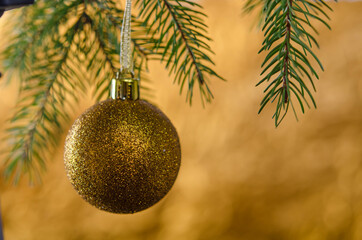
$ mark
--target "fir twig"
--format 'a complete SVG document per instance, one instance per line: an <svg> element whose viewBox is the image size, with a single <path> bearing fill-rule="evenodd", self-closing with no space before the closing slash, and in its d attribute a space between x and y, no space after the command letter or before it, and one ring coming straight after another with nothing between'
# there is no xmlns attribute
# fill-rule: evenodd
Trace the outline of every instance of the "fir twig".
<svg viewBox="0 0 362 240"><path fill-rule="evenodd" d="M318 43L311 31L317 33L312 20L321 22L330 29L330 27L324 19L330 19L323 8L331 9L324 0L277 0L273 1L269 0L248 0L245 6L245 11L249 12L257 8L262 5L262 14L265 18L262 29L264 32L264 38L263 45L259 52L268 52L262 64L263 69L261 75L265 75L257 84L257 86L270 82L264 91L265 95L261 102L259 114L268 103L276 102L276 109L273 116L276 127L281 123L291 106L297 119L297 114L294 108L293 101L297 100L303 114L305 111L305 106L310 107L308 100L312 101L314 107L316 108L316 103L310 89L309 84L306 84L304 78L308 79L313 90L316 91L313 77L320 79L310 60L314 59L320 68L324 70L320 61L312 49L313 46L319 47Z"/></svg>
<svg viewBox="0 0 362 240"><path fill-rule="evenodd" d="M158 40L155 50L157 50L161 56L161 61L165 63L170 72L175 74L175 80L180 86L180 94L187 82L188 90L186 98L189 103L192 104L193 91L195 83L198 83L201 95L202 102L206 101L210 102L213 96L208 84L208 77L224 79L209 67L214 64L209 55L213 53L210 48L207 42L211 40L207 35L207 30L204 21L205 14L197 10L202 8L199 4L189 0L135 0L140 10L139 15L150 28L154 32L152 36L158 36Z"/></svg>
<svg viewBox="0 0 362 240"><path fill-rule="evenodd" d="M19 77L22 82L20 90L20 99L17 105L17 112L11 120L7 139L12 145L5 166L5 172L8 177L13 176L16 181L25 173L29 174L31 180L39 178L39 174L45 167L45 160L51 146L55 146L59 135L68 119L67 111L75 105L70 103L75 101L94 84L96 100L101 100L107 95L109 83L113 74L119 67L119 36L122 23L123 11L116 1L67 0L51 1L39 0L31 7L24 9L16 25L12 42L3 53L4 66L10 81L10 72L20 72ZM209 101L212 97L208 84L208 76L220 77L211 69L212 62L208 55L211 51L206 42L210 40L206 35L206 26L203 22L204 13L193 9L201 6L191 1L183 0L137 0L142 4L141 11L142 19L132 18L132 34L135 74L145 82L148 60L161 59L171 71L176 73L176 80L181 84L180 91L188 80L188 93L187 98L191 104L194 83L199 82L202 99ZM143 86L143 90L148 90Z"/></svg>
<svg viewBox="0 0 362 240"><path fill-rule="evenodd" d="M31 182L34 178L39 179L39 170L45 169L45 157L43 151L49 143L54 145L58 142L51 129L58 131L61 126L61 120L67 120L67 116L64 110L64 92L70 91L63 87L65 86L63 75L66 67L67 61L74 38L78 32L82 24L82 16L66 34L67 44L63 49L53 49L58 51L53 55L47 55L52 64L41 62L33 67L32 74L25 80L22 88L23 92L23 96L18 105L20 109L10 121L14 123L25 121L30 121L26 124L13 126L7 130L10 134L10 141L15 143L8 156L6 163L7 167L4 174L8 177L13 176L15 181L19 180L22 173L29 173Z"/></svg>

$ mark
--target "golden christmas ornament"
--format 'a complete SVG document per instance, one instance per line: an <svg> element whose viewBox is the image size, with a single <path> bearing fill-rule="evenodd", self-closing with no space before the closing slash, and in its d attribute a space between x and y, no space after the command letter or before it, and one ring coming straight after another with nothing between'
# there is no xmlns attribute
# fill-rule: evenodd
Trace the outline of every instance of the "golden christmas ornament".
<svg viewBox="0 0 362 240"><path fill-rule="evenodd" d="M134 79L132 70L131 37L131 0L127 0L121 36L121 54L120 58L121 70L112 81L111 99L98 103L87 110L75 121L66 138L64 159L68 177L75 189L85 200L99 209L115 213L133 213L146 209L159 201L168 193L175 181L180 167L181 153L179 140L176 130L170 121L159 109L147 102L139 99L139 81Z"/></svg>
<svg viewBox="0 0 362 240"><path fill-rule="evenodd" d="M171 188L177 176L180 165L181 155L179 139L176 130L170 121L158 108L143 100L138 100L138 80L117 78L112 81L113 90L112 94L115 99L111 99L98 103L87 110L75 121L66 139L65 148L65 164L68 177L76 190L86 201L100 209L115 213L133 213L146 209L161 200Z"/></svg>

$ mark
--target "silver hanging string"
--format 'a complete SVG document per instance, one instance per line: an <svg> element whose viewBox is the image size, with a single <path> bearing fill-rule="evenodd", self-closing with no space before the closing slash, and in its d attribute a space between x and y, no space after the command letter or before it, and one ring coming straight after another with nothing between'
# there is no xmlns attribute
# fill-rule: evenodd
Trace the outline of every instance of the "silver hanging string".
<svg viewBox="0 0 362 240"><path fill-rule="evenodd" d="M124 12L124 16L123 20L121 33L120 48L120 66L121 73L131 73L133 76L133 65L131 47L131 10L132 0L126 0L126 3Z"/></svg>

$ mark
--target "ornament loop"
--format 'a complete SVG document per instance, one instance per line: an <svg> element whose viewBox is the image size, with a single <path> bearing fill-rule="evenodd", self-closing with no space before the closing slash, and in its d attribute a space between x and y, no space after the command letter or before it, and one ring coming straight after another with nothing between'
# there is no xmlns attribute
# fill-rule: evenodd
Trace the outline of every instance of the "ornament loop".
<svg viewBox="0 0 362 240"><path fill-rule="evenodd" d="M138 100L140 95L139 84L139 80L134 78L130 72L117 72L115 77L111 82L111 98L113 99L130 100Z"/></svg>
<svg viewBox="0 0 362 240"><path fill-rule="evenodd" d="M122 26L120 44L120 71L116 73L116 78L112 79L111 86L111 99L131 100L135 100L139 99L139 80L134 78L133 65L132 55L131 48L131 10L132 0L126 0L126 2Z"/></svg>

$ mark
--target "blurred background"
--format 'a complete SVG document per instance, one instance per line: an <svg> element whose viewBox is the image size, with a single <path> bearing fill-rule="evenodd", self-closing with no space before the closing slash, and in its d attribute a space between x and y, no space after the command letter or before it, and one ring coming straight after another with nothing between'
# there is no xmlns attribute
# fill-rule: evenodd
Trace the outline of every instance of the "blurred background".
<svg viewBox="0 0 362 240"><path fill-rule="evenodd" d="M29 186L26 180L17 186L0 182L0 196L5 240L112 240L116 239L195 240L356 240L362 239L362 13L362 2L349 2L331 3L334 12L330 14L332 31L318 25L320 50L316 50L325 68L318 81L316 97L318 110L310 110L296 122L292 112L277 130L271 117L275 107L269 106L261 115L257 115L263 87L255 88L264 56L257 54L263 40L262 35L255 27L255 16L242 16L243 0L208 0L202 2L209 17L210 34L213 39L212 47L216 54L217 72L226 78L228 82L212 81L215 101L203 109L197 95L191 108L187 105L165 70L157 62L150 65L155 97L154 101L173 122L178 130L182 145L182 164L178 179L167 197L150 209L133 215L116 215L100 211L84 202L73 189L66 177L63 164L63 145L61 144L48 162L48 170L43 175L43 185ZM0 89L0 124L2 129L13 112L17 94L17 83ZM89 98L80 103L73 119L94 103ZM64 143L65 133L61 138Z"/></svg>

